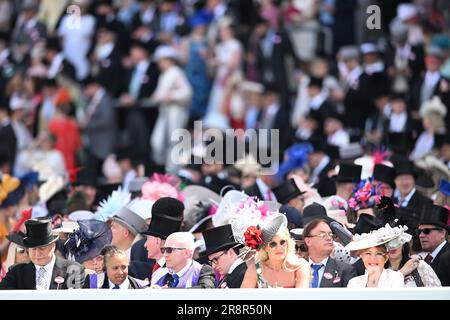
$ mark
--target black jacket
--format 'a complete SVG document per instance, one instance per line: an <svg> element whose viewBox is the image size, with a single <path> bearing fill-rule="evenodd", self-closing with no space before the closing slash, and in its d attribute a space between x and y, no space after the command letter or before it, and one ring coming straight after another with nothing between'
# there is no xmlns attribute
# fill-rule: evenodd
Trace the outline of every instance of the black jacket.
<svg viewBox="0 0 450 320"><path fill-rule="evenodd" d="M240 288L246 272L247 270L247 266L245 262L244 262L240 264L233 270L233 272L229 274L228 274L219 282L218 287L219 288Z"/></svg>
<svg viewBox="0 0 450 320"><path fill-rule="evenodd" d="M446 243L446 244L433 261L432 266L441 282L442 286L450 286L450 247L449 243Z"/></svg>
<svg viewBox="0 0 450 320"><path fill-rule="evenodd" d="M84 267L81 265L75 262L56 257L56 259L52 275L51 277L52 281L50 285L50 289L83 288L85 277ZM33 263L31 262L25 264L19 264L10 269L5 278L0 283L0 290L21 290L25 289L34 290L36 289L36 269ZM59 285L53 280L58 277L64 278L64 282Z"/></svg>
<svg viewBox="0 0 450 320"><path fill-rule="evenodd" d="M350 279L357 276L357 272L352 265L329 258L325 267L324 274L321 280L320 285L321 288L328 287L346 287Z"/></svg>

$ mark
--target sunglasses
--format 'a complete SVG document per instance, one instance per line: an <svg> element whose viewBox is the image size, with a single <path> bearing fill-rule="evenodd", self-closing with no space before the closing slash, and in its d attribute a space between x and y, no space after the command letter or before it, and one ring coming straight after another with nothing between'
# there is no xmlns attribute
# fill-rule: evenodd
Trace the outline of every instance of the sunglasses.
<svg viewBox="0 0 450 320"><path fill-rule="evenodd" d="M187 248L182 248L166 247L162 247L161 246L160 251L163 255L166 251L169 255L170 254L175 250L184 250Z"/></svg>
<svg viewBox="0 0 450 320"><path fill-rule="evenodd" d="M435 227L437 228L431 228L417 229L417 231L416 231L419 236L422 232L426 235L429 235L432 231L436 230L437 231L441 231L442 229L443 228L439 228Z"/></svg>
<svg viewBox="0 0 450 320"><path fill-rule="evenodd" d="M273 249L274 248L278 246L279 244L281 247L285 247L287 245L287 241L286 240L282 240L278 243L274 241L269 242L269 247Z"/></svg>

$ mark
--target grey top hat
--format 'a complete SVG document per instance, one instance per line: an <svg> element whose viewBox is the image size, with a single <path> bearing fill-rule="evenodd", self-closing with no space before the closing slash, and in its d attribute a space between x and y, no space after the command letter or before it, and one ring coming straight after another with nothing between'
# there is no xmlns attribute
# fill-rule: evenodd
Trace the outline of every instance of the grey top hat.
<svg viewBox="0 0 450 320"><path fill-rule="evenodd" d="M129 187L129 191L133 193L141 192L141 189L145 182L149 181L149 178L147 177L136 177L136 178L130 181Z"/></svg>
<svg viewBox="0 0 450 320"><path fill-rule="evenodd" d="M357 46L343 46L339 51L339 55L342 60L358 59L359 57L359 50Z"/></svg>
<svg viewBox="0 0 450 320"><path fill-rule="evenodd" d="M122 207L117 213L117 214L112 217L111 220L116 221L135 234L138 234L143 232L146 228L145 220L135 213L129 209L125 207Z"/></svg>

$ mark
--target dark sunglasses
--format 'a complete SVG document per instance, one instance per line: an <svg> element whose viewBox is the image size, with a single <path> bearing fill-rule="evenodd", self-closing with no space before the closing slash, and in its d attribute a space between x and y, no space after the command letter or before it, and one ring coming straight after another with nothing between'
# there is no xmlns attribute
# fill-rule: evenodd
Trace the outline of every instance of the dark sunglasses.
<svg viewBox="0 0 450 320"><path fill-rule="evenodd" d="M269 242L269 247L273 249L273 248L277 247L278 244L282 247L286 246L287 245L287 241L286 240L282 240L278 243L277 242L273 241Z"/></svg>
<svg viewBox="0 0 450 320"><path fill-rule="evenodd" d="M439 228L435 227L436 228L431 228L417 229L417 231L416 231L419 236L422 232L426 235L429 235L432 231L436 230L437 231L441 231L442 229L443 228Z"/></svg>
<svg viewBox="0 0 450 320"><path fill-rule="evenodd" d="M299 245L295 245L295 247L296 251L307 252L308 250L306 245L305 244L301 244Z"/></svg>
<svg viewBox="0 0 450 320"><path fill-rule="evenodd" d="M166 247L161 247L160 250L163 255L166 251L169 255L170 254L175 250L183 250L186 248L182 248Z"/></svg>

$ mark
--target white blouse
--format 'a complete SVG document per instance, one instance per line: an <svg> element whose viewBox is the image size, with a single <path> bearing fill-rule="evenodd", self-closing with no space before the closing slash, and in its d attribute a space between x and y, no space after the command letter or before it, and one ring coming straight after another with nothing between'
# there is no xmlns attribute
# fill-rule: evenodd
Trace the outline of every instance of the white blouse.
<svg viewBox="0 0 450 320"><path fill-rule="evenodd" d="M377 288L404 287L404 279L403 275L400 271L396 271L388 269L384 269L379 279ZM347 286L349 288L365 288L367 284L368 280L368 274L367 274L350 279Z"/></svg>

